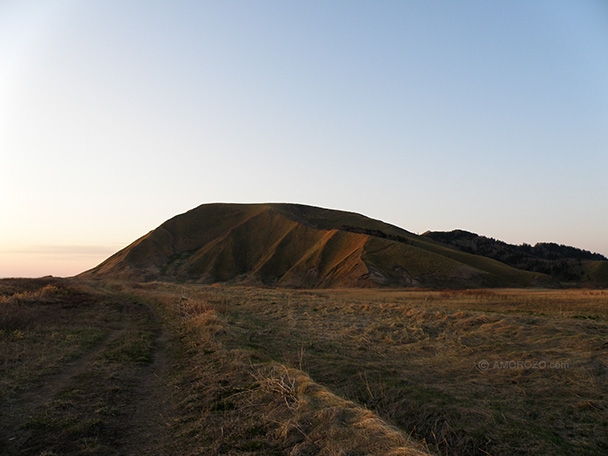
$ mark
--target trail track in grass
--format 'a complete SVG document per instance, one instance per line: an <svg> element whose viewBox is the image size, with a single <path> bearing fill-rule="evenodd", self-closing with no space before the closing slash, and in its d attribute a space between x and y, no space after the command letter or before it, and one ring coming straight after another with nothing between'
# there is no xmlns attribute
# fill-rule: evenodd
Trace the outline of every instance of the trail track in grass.
<svg viewBox="0 0 608 456"><path fill-rule="evenodd" d="M58 287L25 291L4 297L5 303L16 304L12 310L47 318L44 323L35 318L10 331L4 330L3 337L22 351L12 361L10 347L4 355L8 375L15 371L10 381L20 383L7 390L0 407L0 453L9 455L78 454L168 455L169 431L172 414L168 376L170 364L167 346L167 335L152 306L113 292L89 289L74 291L67 282L61 282ZM28 338L30 334L48 338L47 345L63 337L68 343L57 346L58 353L46 365L38 359L48 354ZM25 281L21 284L26 288L32 284Z"/></svg>
<svg viewBox="0 0 608 456"><path fill-rule="evenodd" d="M100 282L49 279L0 282L0 454L15 455L267 455L458 455L605 454L608 450L608 290L465 290L455 291L301 290L152 283ZM547 362L546 368L524 368L509 362Z"/></svg>
<svg viewBox="0 0 608 456"><path fill-rule="evenodd" d="M81 358L66 363L59 372L45 379L43 386L29 389L16 397L0 405L0 442L4 442L7 448L14 447L19 449L32 435L32 429L23 430L24 424L42 407L51 403L60 392L70 387L75 380L74 378L90 369L93 362L107 347L111 343L123 334L125 329L112 331L106 336L93 348Z"/></svg>
<svg viewBox="0 0 608 456"><path fill-rule="evenodd" d="M256 352L226 343L225 334L228 330L220 304L213 306L183 296L181 287L174 287L167 292L157 285L59 280L23 280L0 281L0 387L0 454L33 456L48 455L157 455L161 456L236 455L249 456L371 454L390 456L423 456L429 454L426 447L396 428L389 426L370 410L335 394L324 386L316 383L304 371L276 362L265 363Z"/></svg>
<svg viewBox="0 0 608 456"><path fill-rule="evenodd" d="M174 414L171 398L171 391L168 382L168 373L171 361L167 348L168 336L160 318L152 307L148 307L155 322L158 326L154 343L154 350L152 356L152 363L141 371L136 387L133 389L131 399L126 406L124 422L125 426L125 433L121 440L121 453L129 455L148 455L163 456L173 454L169 448L171 438L169 431Z"/></svg>

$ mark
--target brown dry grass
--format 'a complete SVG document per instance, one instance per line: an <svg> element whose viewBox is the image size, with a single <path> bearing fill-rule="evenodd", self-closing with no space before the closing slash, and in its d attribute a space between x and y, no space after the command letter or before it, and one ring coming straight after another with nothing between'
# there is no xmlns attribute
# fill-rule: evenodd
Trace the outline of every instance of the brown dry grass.
<svg viewBox="0 0 608 456"><path fill-rule="evenodd" d="M183 411L177 431L178 437L197 438L197 449L183 448L184 454L257 454L324 455L328 456L373 454L380 455L418 455L429 454L424 447L396 428L388 425L371 411L360 405L335 395L327 388L313 381L306 372L273 360L256 350L232 344L237 328L230 324L229 317L234 308L232 300L219 294L201 295L194 289L168 291L164 284L157 289L136 291L138 295L155 302L182 341L185 352L180 357L184 365L177 381L177 387L187 393L179 406Z"/></svg>
<svg viewBox="0 0 608 456"><path fill-rule="evenodd" d="M220 302L222 310L202 319L212 332L204 331L208 344L212 339L228 350L279 365L282 375L294 368L325 391L365 413L365 408L394 427L400 435L409 435L441 454L601 454L608 451L608 410L605 404L608 391L608 292L599 290L505 290L415 291L340 290L317 292L246 288L190 286L181 292L210 306ZM296 416L285 404L285 414L276 420L282 427ZM292 392L294 376L278 381ZM352 417L344 421L350 430L361 419ZM327 443L339 435L328 431ZM326 415L311 415L308 424ZM303 431L307 435L315 428L312 424Z"/></svg>
<svg viewBox="0 0 608 456"><path fill-rule="evenodd" d="M147 399L159 384L175 407L175 419L155 429L171 428L170 445L162 447L166 454L195 455L399 455L436 453L455 455L606 454L608 450L608 292L604 290L473 290L451 291L347 290L301 291L239 287L163 284L92 283L53 281L0 281L0 388L8 408L29 406L24 402L46 379L59 379L56 394L35 410L25 429L15 429L35 450L11 454L37 454L48 448L67 454L133 454L133 441L150 446L145 416L157 416L159 405ZM153 304L164 321L170 349L165 354L172 367L169 376L155 377L158 356L157 325L146 306ZM77 361L88 360L79 371Z"/></svg>

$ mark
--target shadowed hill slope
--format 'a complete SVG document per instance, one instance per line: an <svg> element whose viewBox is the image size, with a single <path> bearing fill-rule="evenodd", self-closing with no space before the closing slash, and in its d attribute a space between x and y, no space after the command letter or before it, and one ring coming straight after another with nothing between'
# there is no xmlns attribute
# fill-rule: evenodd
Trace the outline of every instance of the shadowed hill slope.
<svg viewBox="0 0 608 456"><path fill-rule="evenodd" d="M169 220L81 276L145 281L156 280L209 283L222 282L261 284L296 287L375 287L380 286L463 287L552 285L552 279L546 275L519 270L497 261L446 247L389 224L354 213L294 204L215 204L203 205Z"/></svg>

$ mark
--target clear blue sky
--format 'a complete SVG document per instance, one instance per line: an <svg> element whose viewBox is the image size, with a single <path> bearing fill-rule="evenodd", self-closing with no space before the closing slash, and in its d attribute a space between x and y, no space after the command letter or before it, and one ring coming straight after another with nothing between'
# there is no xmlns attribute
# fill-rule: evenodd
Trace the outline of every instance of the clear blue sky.
<svg viewBox="0 0 608 456"><path fill-rule="evenodd" d="M90 267L171 217L206 202L295 202L354 211L398 225L410 231L465 229L514 243L552 241L608 254L608 4L604 1L212 1L18 1L0 2L0 155L3 174L0 183L0 276L72 275Z"/></svg>

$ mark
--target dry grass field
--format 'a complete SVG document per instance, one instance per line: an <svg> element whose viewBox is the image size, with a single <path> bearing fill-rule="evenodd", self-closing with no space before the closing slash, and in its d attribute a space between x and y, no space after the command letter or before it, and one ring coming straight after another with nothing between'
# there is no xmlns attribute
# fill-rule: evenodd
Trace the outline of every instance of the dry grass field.
<svg viewBox="0 0 608 456"><path fill-rule="evenodd" d="M152 283L49 281L0 281L0 425L0 451L5 454L328 455L457 455L606 454L608 450L608 290L464 290L460 291L296 290Z"/></svg>
<svg viewBox="0 0 608 456"><path fill-rule="evenodd" d="M278 365L301 372L332 393L370 411L414 441L421 442L429 452L440 454L605 454L608 450L608 415L606 396L608 389L608 291L575 290L549 291L496 290L446 291L374 291L370 290L296 291L251 288L171 287L158 285L150 293L159 293L158 287L177 294L185 305L197 305L196 326L212 341L249 358L254 365ZM305 418L299 427L311 424Z"/></svg>

